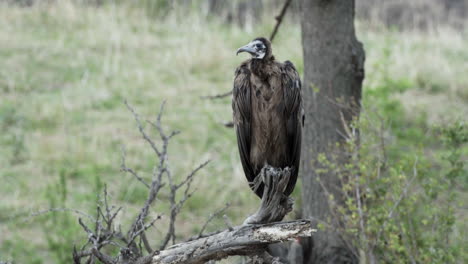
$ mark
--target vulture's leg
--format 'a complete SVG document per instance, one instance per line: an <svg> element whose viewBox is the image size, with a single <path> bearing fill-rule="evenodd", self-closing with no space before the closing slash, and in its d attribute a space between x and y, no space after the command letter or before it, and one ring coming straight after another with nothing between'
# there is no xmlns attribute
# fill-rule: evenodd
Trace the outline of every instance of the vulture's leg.
<svg viewBox="0 0 468 264"><path fill-rule="evenodd" d="M288 184L291 173L291 169L287 167L283 169L273 167L266 165L257 176L254 181L254 186L259 186L260 181L264 183L264 191L260 207L255 214L248 217L244 222L244 224L254 224L267 223L281 221L285 215L292 211L294 200L291 198L286 196L284 192Z"/></svg>

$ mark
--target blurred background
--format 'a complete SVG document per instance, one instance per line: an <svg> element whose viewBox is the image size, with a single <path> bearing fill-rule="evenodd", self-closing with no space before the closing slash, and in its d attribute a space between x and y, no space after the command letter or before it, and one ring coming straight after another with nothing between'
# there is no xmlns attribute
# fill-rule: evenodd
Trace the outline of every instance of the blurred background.
<svg viewBox="0 0 468 264"><path fill-rule="evenodd" d="M258 36L270 36L284 0L136 0L132 1L116 0L1 0L0 8L0 260L18 263L70 263L73 244L80 245L87 239L72 212L53 212L37 216L30 215L47 208L71 208L92 213L103 186L107 184L113 203L125 206L118 220L124 225L130 221L146 198L146 188L134 178L120 171L121 149L125 145L128 165L150 179L154 161L152 151L142 139L132 116L123 103L126 99L144 119L154 119L163 100L167 101L163 121L165 128L182 131L171 143L169 161L175 177L183 177L205 159L213 160L197 177L194 184L198 190L186 204L178 220L177 235L180 240L195 235L212 212L229 202L228 216L237 225L258 206L258 199L247 187L239 159L234 131L221 124L232 119L230 97L216 100L201 99L202 96L224 93L231 90L234 70L247 57L235 56L236 49ZM416 158L420 172L411 190L413 202L407 205L421 209L409 217L423 229L416 236L418 254L438 263L466 263L468 179L467 170L468 64L467 0L358 0L356 6L357 35L366 50L366 76L363 89L363 116L376 112L382 122L389 157L397 167L411 171ZM293 61L301 75L303 68L300 23L297 0L293 2L273 43L273 51L277 59ZM225 228L223 220L217 219L207 227L211 231ZM157 225L149 233L155 242L165 230ZM168 213L168 204L157 202L153 212ZM300 204L300 183L293 194ZM404 249L394 249L404 259ZM444 244L443 253L439 249L440 242Z"/></svg>

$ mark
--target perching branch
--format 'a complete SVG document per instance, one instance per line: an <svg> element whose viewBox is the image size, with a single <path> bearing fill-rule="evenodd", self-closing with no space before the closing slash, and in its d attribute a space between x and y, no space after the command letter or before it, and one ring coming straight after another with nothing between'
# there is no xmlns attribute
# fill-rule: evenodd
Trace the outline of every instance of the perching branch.
<svg viewBox="0 0 468 264"><path fill-rule="evenodd" d="M178 244L161 251L153 259L151 263L156 264L170 263L173 264L193 264L204 263L209 260L219 260L234 255L239 255L243 256L259 254L265 250L267 245L274 243L292 240L301 237L310 237L315 230L311 228L310 221L306 220L296 220L298 221L273 223L258 225L246 225L235 227L233 231L224 231L211 236L205 237L195 240Z"/></svg>
<svg viewBox="0 0 468 264"><path fill-rule="evenodd" d="M277 22L273 31L270 37L270 41L273 42L273 40L283 20L284 15L285 15L288 8L291 2L291 0L286 0L284 5L279 15L274 18L278 21Z"/></svg>

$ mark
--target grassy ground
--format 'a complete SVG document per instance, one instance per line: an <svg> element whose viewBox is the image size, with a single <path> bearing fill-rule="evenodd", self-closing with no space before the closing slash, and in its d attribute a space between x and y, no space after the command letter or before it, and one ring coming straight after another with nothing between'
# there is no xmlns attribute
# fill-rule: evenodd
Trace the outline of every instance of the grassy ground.
<svg viewBox="0 0 468 264"><path fill-rule="evenodd" d="M148 19L143 12L113 7L91 8L62 4L48 7L23 8L0 6L0 183L0 260L14 259L19 263L46 263L59 262L60 241L80 244L84 236L69 237L80 233L75 218L45 216L33 218L27 218L33 212L57 205L91 212L96 200L96 191L106 182L115 202L126 206L120 221L131 218L144 198L144 189L138 181L119 171L121 146L126 145L128 165L140 170L143 175L150 177L154 157L139 135L134 120L123 104L125 98L144 118L153 119L163 99L168 101L163 123L169 128L183 131L173 141L170 150L170 164L175 175L182 177L204 160L212 159L210 165L199 174L195 184L199 191L188 201L177 226L181 239L196 232L211 212L229 202L233 203L229 213L235 224L239 224L244 216L253 211L258 201L246 186L239 160L233 131L222 127L219 122L229 120L231 115L229 99L215 101L201 100L200 96L230 91L234 69L245 57L235 57L235 49L259 35L267 35L273 25L258 25L251 33L213 21L208 22L194 15L169 17L163 21ZM443 123L458 119L467 120L468 108L468 64L467 35L447 29L430 33L406 32L402 33L371 29L359 24L359 37L364 43L367 54L365 87L374 87L387 76L412 83L411 87L397 95L405 105L409 117L425 113L428 124ZM274 44L277 59L293 61L302 73L302 54L299 27L293 24L284 24ZM209 229L222 228L222 221L216 221ZM158 204L155 211L166 212L168 207ZM164 230L157 227L152 232L154 238ZM55 221L60 221L53 230Z"/></svg>

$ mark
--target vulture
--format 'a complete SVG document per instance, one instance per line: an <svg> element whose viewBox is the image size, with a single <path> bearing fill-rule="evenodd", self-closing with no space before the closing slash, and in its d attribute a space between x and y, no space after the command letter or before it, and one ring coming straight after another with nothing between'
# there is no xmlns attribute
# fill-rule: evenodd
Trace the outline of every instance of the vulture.
<svg viewBox="0 0 468 264"><path fill-rule="evenodd" d="M272 53L271 43L267 38L259 37L237 50L237 54L247 51L252 57L245 61L236 69L235 74L232 99L233 119L241 162L246 177L252 190L262 199L263 193L263 183L254 190L253 183L255 178L265 165L281 168L289 167L292 171L289 181L284 193L287 197L293 192L298 175L301 147L301 132L304 121L304 116L302 107L301 84L299 75L293 64L289 60L283 63L276 61Z"/></svg>

